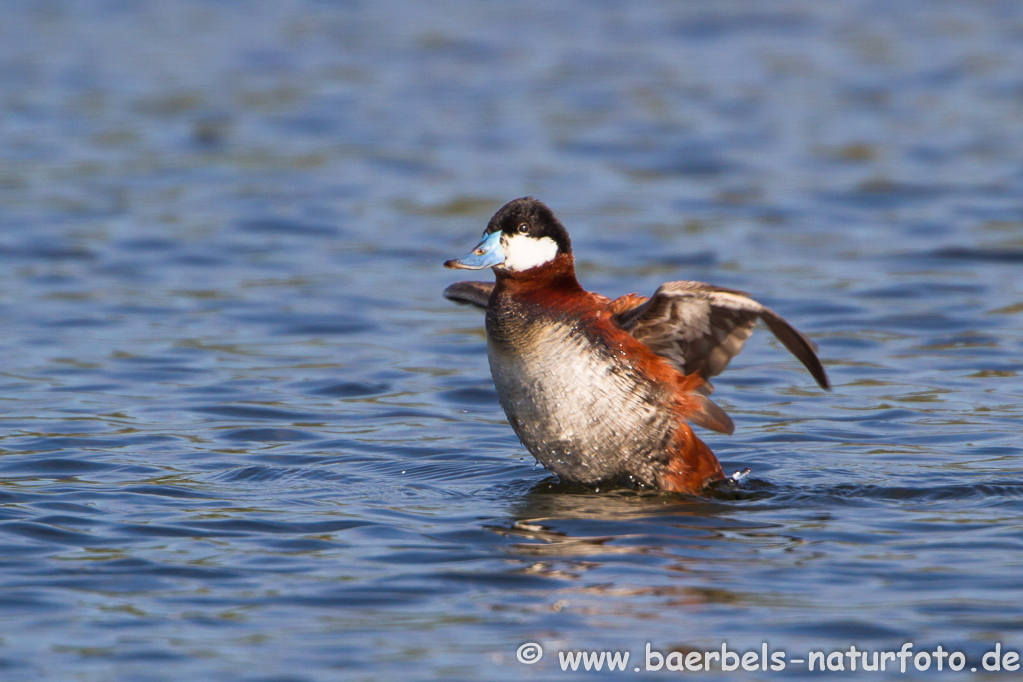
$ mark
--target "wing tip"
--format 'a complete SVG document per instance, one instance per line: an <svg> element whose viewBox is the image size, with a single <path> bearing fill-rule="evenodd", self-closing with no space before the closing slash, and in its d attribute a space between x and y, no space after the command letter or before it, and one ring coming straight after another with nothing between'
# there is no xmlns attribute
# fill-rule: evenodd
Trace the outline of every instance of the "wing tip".
<svg viewBox="0 0 1023 682"><path fill-rule="evenodd" d="M733 435L735 428L733 422L724 410L705 395L699 392L693 392L687 396L686 417L694 424L713 431L727 435Z"/></svg>
<svg viewBox="0 0 1023 682"><path fill-rule="evenodd" d="M444 297L457 303L473 305L481 308L486 309L488 305L490 295L494 287L493 283L477 281L460 281L452 284L445 288L443 292Z"/></svg>
<svg viewBox="0 0 1023 682"><path fill-rule="evenodd" d="M821 388L826 391L831 391L831 384L820 360L815 351L815 344L804 336L774 311L764 307L760 313L761 318L776 337L804 366L810 373Z"/></svg>

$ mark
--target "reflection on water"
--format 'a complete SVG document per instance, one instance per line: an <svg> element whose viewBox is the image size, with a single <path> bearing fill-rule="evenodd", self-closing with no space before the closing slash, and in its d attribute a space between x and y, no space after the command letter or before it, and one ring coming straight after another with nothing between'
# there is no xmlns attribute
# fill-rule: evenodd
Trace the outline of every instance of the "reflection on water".
<svg viewBox="0 0 1023 682"><path fill-rule="evenodd" d="M0 662L5 680L290 680L356 678L516 679L557 675L557 650L716 649L818 650L958 647L976 663L993 642L1019 651L1019 553L1023 524L1019 437L1023 238L1020 13L1017 3L682 4L649 0L621 4L329 3L55 2L9 2L0 29L0 523ZM488 373L481 314L440 298L451 277L440 263L461 252L503 202L530 193L552 205L571 231L583 285L606 294L651 293L663 280L691 278L750 291L817 341L836 390L824 396L768 334L758 333L718 382L715 397L737 422L734 437L704 434L728 471L751 469L750 477L701 497L565 487L535 465L506 424ZM514 659L517 646L535 640L549 653L528 669Z"/></svg>

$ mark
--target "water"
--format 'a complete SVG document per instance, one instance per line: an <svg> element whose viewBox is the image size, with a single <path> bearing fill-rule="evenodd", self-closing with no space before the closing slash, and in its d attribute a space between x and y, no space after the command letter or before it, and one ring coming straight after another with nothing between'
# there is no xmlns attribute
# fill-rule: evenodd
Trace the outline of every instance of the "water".
<svg viewBox="0 0 1023 682"><path fill-rule="evenodd" d="M1021 651L1023 515L1020 444L1023 283L1023 19L1018 2L679 3L38 2L7 2L0 30L0 406L0 663L4 680L219 680L554 679L560 650L627 650L639 666L648 641L653 649L771 651L897 650L904 643L963 651L973 668L994 644ZM690 278L748 290L817 341L835 388L828 395L762 330L717 384L716 396L738 425L734 437L704 434L728 471L752 468L741 488L701 498L564 488L533 463L504 420L488 374L480 313L445 302L439 292L458 276L439 264L470 249L497 206L527 193L549 202L572 232L583 285L609 295L652 291L662 280ZM514 655L523 642L541 643L545 658L526 667Z"/></svg>

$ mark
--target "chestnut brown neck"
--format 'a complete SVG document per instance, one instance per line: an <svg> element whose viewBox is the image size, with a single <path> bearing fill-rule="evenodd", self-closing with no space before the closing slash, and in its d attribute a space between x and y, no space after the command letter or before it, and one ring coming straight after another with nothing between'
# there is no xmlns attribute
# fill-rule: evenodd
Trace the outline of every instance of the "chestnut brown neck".
<svg viewBox="0 0 1023 682"><path fill-rule="evenodd" d="M540 266L522 271L514 271L495 268L496 282L497 289L509 289L517 291L523 291L536 289L560 293L572 293L583 290L576 277L574 269L574 259L571 253L559 253L553 260Z"/></svg>

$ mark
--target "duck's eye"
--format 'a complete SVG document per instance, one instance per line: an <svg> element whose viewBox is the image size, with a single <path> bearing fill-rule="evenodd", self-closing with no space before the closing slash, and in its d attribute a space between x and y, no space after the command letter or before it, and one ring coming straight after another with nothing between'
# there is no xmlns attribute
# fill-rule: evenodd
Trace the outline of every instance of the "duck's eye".
<svg viewBox="0 0 1023 682"><path fill-rule="evenodd" d="M528 233L529 229L529 225L526 223L522 223L517 226L517 230L519 234L524 234Z"/></svg>

